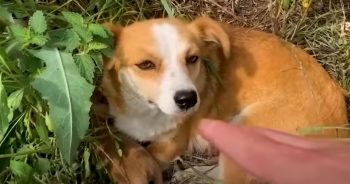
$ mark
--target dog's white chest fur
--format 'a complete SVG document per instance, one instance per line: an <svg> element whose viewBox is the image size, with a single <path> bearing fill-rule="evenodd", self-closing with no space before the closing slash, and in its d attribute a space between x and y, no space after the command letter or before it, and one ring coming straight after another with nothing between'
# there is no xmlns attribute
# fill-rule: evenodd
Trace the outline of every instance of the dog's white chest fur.
<svg viewBox="0 0 350 184"><path fill-rule="evenodd" d="M126 134L139 141L153 141L161 135L171 130L176 128L177 122L176 120L164 114L157 108L152 109L141 105L132 106L128 109L126 114L115 114L115 126L120 130Z"/></svg>

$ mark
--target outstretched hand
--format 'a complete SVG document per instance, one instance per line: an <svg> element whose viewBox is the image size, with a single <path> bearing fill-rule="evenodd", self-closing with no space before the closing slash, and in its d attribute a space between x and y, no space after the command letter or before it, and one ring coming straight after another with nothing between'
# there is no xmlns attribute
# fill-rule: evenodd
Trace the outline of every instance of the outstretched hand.
<svg viewBox="0 0 350 184"><path fill-rule="evenodd" d="M313 183L322 184L345 184L350 183L350 144L331 140L320 140L303 138L272 130L236 125L231 125L227 123L213 120L204 120L200 125L199 130L202 136L216 146L219 151L224 154L241 167L255 176L269 182L277 184L309 184Z"/></svg>

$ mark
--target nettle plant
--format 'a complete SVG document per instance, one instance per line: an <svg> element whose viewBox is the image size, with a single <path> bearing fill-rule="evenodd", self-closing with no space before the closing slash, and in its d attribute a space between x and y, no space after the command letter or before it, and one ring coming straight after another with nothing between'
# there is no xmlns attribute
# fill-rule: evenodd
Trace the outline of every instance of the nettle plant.
<svg viewBox="0 0 350 184"><path fill-rule="evenodd" d="M102 72L102 61L104 56L109 57L112 50L112 36L102 25L85 20L81 15L71 12L63 12L55 14L45 14L41 11L36 11L28 20L15 18L6 8L0 6L0 73L0 183L10 183L14 181L18 183L33 183L38 182L45 183L52 177L57 177L60 182L64 182L73 167L64 166L75 161L82 140L86 138L90 118L89 113L92 104L90 100L98 77ZM91 174L89 165L90 155L90 148L86 146L81 150L82 160L78 167L85 167L81 169L86 178Z"/></svg>

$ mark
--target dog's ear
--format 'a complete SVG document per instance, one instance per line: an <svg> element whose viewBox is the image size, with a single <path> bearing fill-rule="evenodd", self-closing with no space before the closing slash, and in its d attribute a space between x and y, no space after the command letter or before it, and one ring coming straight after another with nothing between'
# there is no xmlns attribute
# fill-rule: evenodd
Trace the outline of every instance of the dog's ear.
<svg viewBox="0 0 350 184"><path fill-rule="evenodd" d="M196 18L194 21L189 24L189 27L191 31L193 31L195 35L198 35L200 40L203 41L205 47L220 47L222 54L226 57L224 58L229 58L231 53L231 47L229 39L229 37L223 28L219 23L208 17L204 16L202 17Z"/></svg>
<svg viewBox="0 0 350 184"><path fill-rule="evenodd" d="M112 35L114 40L114 47L116 47L118 42L119 37L123 28L121 25L115 24L111 22L107 22L103 24L104 27L111 32ZM115 53L114 55L111 59L107 60L104 60L103 64L105 69L108 70L112 69L113 67L117 67L118 63L115 57Z"/></svg>

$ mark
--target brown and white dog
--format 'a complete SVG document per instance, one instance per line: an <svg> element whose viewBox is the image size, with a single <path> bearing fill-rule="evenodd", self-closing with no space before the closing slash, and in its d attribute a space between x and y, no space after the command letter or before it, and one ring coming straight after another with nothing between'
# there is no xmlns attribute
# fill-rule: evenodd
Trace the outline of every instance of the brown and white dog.
<svg viewBox="0 0 350 184"><path fill-rule="evenodd" d="M207 17L200 17L191 22L168 18L140 21L125 27L106 24L114 35L116 48L112 59L105 64L105 73L101 90L108 100L110 112L115 117L115 127L132 141L138 142L151 141L145 151L141 146L130 146L125 155L123 167L130 183L142 184L156 178L156 183L161 183L160 167L164 166L189 149L197 148L205 150L206 146L196 132L196 127L202 118L212 118L246 125L270 128L294 134L300 129L311 126L342 126L348 122L342 89L312 57L302 50L270 34L245 28L239 28L219 23ZM243 183L248 178L223 157L220 162L222 167L221 176L225 183ZM120 180L118 169L111 167L110 172L114 180ZM334 132L330 132L327 136L335 136Z"/></svg>

